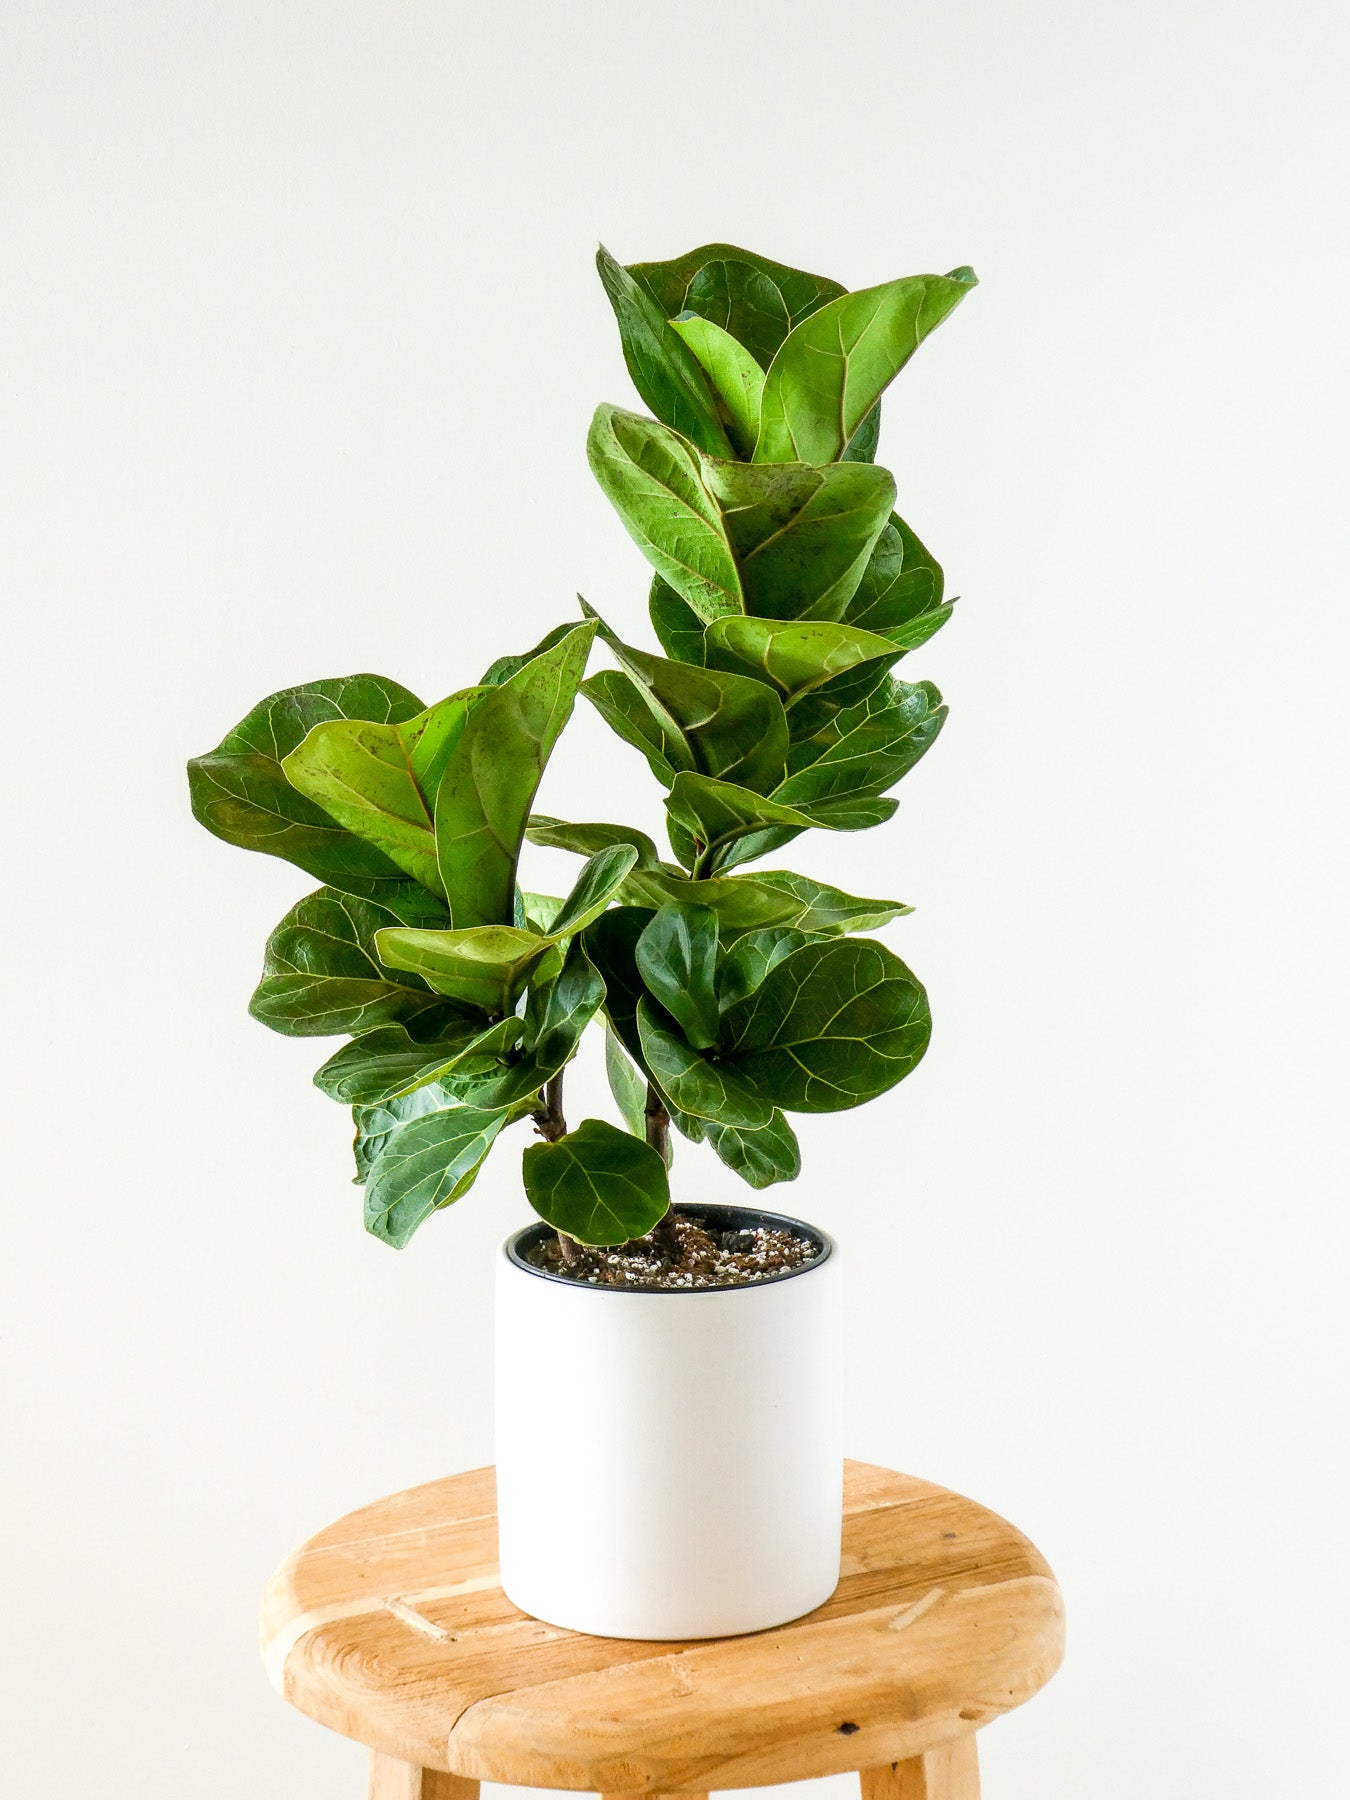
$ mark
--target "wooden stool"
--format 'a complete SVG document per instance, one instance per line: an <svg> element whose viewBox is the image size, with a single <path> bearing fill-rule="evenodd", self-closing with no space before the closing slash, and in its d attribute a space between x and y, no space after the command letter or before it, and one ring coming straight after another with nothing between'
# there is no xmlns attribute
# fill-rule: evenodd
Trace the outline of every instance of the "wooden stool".
<svg viewBox="0 0 1350 1800"><path fill-rule="evenodd" d="M541 1624L512 1606L497 1584L493 1470L488 1468L430 1483L356 1511L310 1540L279 1569L263 1598L262 1643L269 1674L282 1696L310 1717L373 1748L370 1800L476 1800L479 1780L617 1796L693 1794L860 1770L863 1800L977 1800L976 1728L1027 1700L1056 1671L1063 1650L1062 1605L1055 1579L1033 1544L994 1513L935 1485L867 1464L846 1465L842 1577L830 1601L791 1625L747 1636L681 1643L604 1639Z"/></svg>

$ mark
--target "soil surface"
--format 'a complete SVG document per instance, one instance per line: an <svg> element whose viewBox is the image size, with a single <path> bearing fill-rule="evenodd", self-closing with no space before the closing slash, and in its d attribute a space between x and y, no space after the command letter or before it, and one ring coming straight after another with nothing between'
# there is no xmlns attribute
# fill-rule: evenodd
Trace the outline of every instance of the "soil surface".
<svg viewBox="0 0 1350 1800"><path fill-rule="evenodd" d="M577 1246L579 1260L566 1262L556 1236L549 1236L527 1253L527 1260L545 1272L588 1285L649 1289L693 1289L748 1285L773 1280L815 1261L820 1253L815 1241L781 1226L762 1225L722 1229L692 1214L668 1214L679 1242L679 1255L675 1257L653 1236L612 1247Z"/></svg>

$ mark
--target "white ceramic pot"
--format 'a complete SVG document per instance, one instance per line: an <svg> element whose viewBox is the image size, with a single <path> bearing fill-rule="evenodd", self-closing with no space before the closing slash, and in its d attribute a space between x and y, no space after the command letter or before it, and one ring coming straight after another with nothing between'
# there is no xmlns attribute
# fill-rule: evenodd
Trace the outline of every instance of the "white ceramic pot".
<svg viewBox="0 0 1350 1800"><path fill-rule="evenodd" d="M538 1619L596 1635L645 1639L677 1639L740 1634L784 1623L823 1603L838 1581L842 1501L842 1300L838 1251L824 1234L777 1215L712 1204L689 1210L720 1229L763 1220L793 1224L819 1242L821 1255L799 1271L755 1285L708 1290L638 1291L594 1287L542 1273L520 1255L549 1228L537 1223L505 1240L498 1256L496 1319L496 1450L502 1587L515 1604Z"/></svg>

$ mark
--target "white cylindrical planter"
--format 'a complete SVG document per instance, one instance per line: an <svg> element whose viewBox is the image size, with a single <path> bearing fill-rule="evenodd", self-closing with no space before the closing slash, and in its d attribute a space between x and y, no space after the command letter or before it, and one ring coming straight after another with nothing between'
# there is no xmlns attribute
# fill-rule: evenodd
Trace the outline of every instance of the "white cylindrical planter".
<svg viewBox="0 0 1350 1800"><path fill-rule="evenodd" d="M535 1224L505 1240L498 1257L496 1320L496 1449L501 1579L507 1597L542 1621L597 1635L643 1639L682 1639L746 1633L793 1620L828 1599L839 1577L842 1494L842 1302L838 1251L824 1233L796 1225L819 1243L822 1255L802 1269L759 1284L706 1290L622 1290L572 1282L528 1266L519 1253L549 1229ZM791 1220L742 1208L709 1205L689 1209L717 1228Z"/></svg>

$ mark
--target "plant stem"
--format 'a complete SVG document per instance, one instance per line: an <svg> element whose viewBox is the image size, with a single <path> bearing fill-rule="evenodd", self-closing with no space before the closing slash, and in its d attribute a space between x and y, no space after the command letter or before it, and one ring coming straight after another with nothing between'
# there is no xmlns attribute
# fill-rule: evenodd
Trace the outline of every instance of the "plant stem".
<svg viewBox="0 0 1350 1800"><path fill-rule="evenodd" d="M554 1143L566 1135L567 1126L562 1107L563 1095L563 1073L560 1069L548 1082L543 1091L543 1105L532 1114L536 1128L547 1143ZM575 1266L582 1258L582 1253L576 1241L561 1231L555 1231L564 1263Z"/></svg>
<svg viewBox="0 0 1350 1800"><path fill-rule="evenodd" d="M663 1101L654 1086L649 1082L644 1112L645 1134L647 1144L654 1148L668 1167L669 1161L669 1115ZM672 1206L652 1230L652 1238L672 1261L679 1259L680 1247Z"/></svg>

